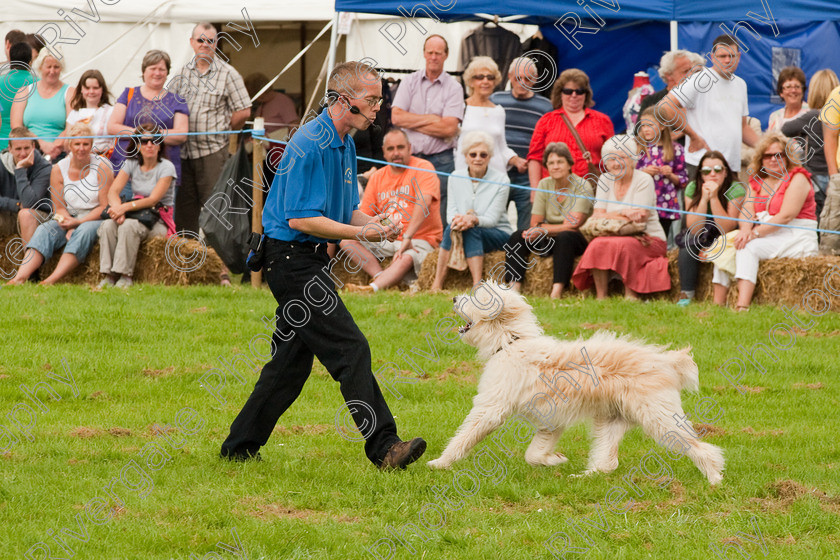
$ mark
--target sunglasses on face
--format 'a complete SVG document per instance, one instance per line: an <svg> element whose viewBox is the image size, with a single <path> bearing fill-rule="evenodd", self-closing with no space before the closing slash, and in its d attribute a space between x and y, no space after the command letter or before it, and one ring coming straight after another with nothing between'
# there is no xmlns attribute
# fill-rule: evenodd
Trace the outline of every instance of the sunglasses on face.
<svg viewBox="0 0 840 560"><path fill-rule="evenodd" d="M216 40L215 39L199 38L195 40L201 44L207 44L211 45L215 44Z"/></svg>
<svg viewBox="0 0 840 560"><path fill-rule="evenodd" d="M483 159L488 157L490 155L486 152L471 152L467 155L471 158L481 158Z"/></svg>
<svg viewBox="0 0 840 560"><path fill-rule="evenodd" d="M784 152L774 152L772 153L764 153L762 157L763 160L767 160L774 159L778 156L778 157L782 157L784 156Z"/></svg>
<svg viewBox="0 0 840 560"><path fill-rule="evenodd" d="M701 174L705 176L710 174L713 170L716 173L720 173L725 169L720 165L715 165L714 167L704 166L701 170Z"/></svg>
<svg viewBox="0 0 840 560"><path fill-rule="evenodd" d="M141 145L155 144L155 139L153 138L142 138L138 140Z"/></svg>
<svg viewBox="0 0 840 560"><path fill-rule="evenodd" d="M473 76L473 79L477 81L484 81L482 80L494 81L495 77L494 75L488 74L478 74Z"/></svg>
<svg viewBox="0 0 840 560"><path fill-rule="evenodd" d="M579 88L575 89L569 88L564 88L560 91L566 95L570 95L575 94L581 96L585 94L587 90Z"/></svg>

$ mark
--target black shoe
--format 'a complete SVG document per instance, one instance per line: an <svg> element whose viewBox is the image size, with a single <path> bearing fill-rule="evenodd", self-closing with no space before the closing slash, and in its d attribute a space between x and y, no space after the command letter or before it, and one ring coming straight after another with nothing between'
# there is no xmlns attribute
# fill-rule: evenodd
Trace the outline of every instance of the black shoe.
<svg viewBox="0 0 840 560"><path fill-rule="evenodd" d="M260 461L262 460L261 456L259 452L253 453L247 451L243 453L232 453L226 454L224 450L220 454L220 458L225 459L236 462L256 461Z"/></svg>
<svg viewBox="0 0 840 560"><path fill-rule="evenodd" d="M383 470L394 469L404 469L422 456L426 449L426 443L424 439L417 437L407 442L401 441L392 445L386 454L379 468Z"/></svg>

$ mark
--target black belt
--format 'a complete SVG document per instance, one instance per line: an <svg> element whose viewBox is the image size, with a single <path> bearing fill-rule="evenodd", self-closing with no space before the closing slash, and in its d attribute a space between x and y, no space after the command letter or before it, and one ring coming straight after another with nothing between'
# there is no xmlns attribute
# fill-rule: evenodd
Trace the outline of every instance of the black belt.
<svg viewBox="0 0 840 560"><path fill-rule="evenodd" d="M326 251L327 246L326 242L321 243L293 241L295 242L274 239L269 237L265 238L266 247L286 248L294 250L296 249L314 253L320 250Z"/></svg>

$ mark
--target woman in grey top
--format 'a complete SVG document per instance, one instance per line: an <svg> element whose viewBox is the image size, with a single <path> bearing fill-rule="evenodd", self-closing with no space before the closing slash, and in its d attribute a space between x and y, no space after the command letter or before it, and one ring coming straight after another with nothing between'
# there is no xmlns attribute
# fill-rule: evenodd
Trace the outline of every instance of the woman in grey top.
<svg viewBox="0 0 840 560"><path fill-rule="evenodd" d="M114 285L118 287L132 286L135 263L141 242L148 237L167 235L167 224L157 219L151 229L132 214L147 209L154 210L155 215L171 215L171 208L174 201L173 182L177 175L173 163L163 158L161 148L163 140L158 127L152 124L143 124L135 129L133 140L134 145L133 154L124 164L109 190L108 197L109 206L107 212L110 219L104 222L99 230L100 242L100 272L105 275L99 287ZM120 199L120 192L130 180L133 200L124 203Z"/></svg>

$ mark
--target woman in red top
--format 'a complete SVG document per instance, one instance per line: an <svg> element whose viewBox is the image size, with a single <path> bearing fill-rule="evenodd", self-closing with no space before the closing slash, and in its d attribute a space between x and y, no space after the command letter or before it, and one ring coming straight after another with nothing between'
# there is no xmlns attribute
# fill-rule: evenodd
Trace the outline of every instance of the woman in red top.
<svg viewBox="0 0 840 560"><path fill-rule="evenodd" d="M743 205L747 217L760 223L741 222L740 230L732 242L736 250L735 271L739 292L736 310L743 311L748 309L754 292L760 260L785 257L800 258L816 255L818 251L817 226L815 209L816 205L809 172L791 162L786 149L788 140L779 133L768 133L759 141L750 165L750 192ZM715 265L713 279L715 304L725 305L730 283L730 275ZM778 225L798 226L797 229Z"/></svg>
<svg viewBox="0 0 840 560"><path fill-rule="evenodd" d="M533 133L527 158L530 186L535 189L541 179L549 175L541 163L545 147L552 142L564 142L570 149L575 162L571 172L597 184L597 178L589 178L588 163L599 165L601 158L601 148L605 141L614 135L614 127L608 116L591 108L594 104L593 95L588 76L581 70L573 68L562 72L553 87L551 99L555 109L540 118ZM584 154L574 136L565 123L563 116L568 119L579 135L589 154Z"/></svg>

